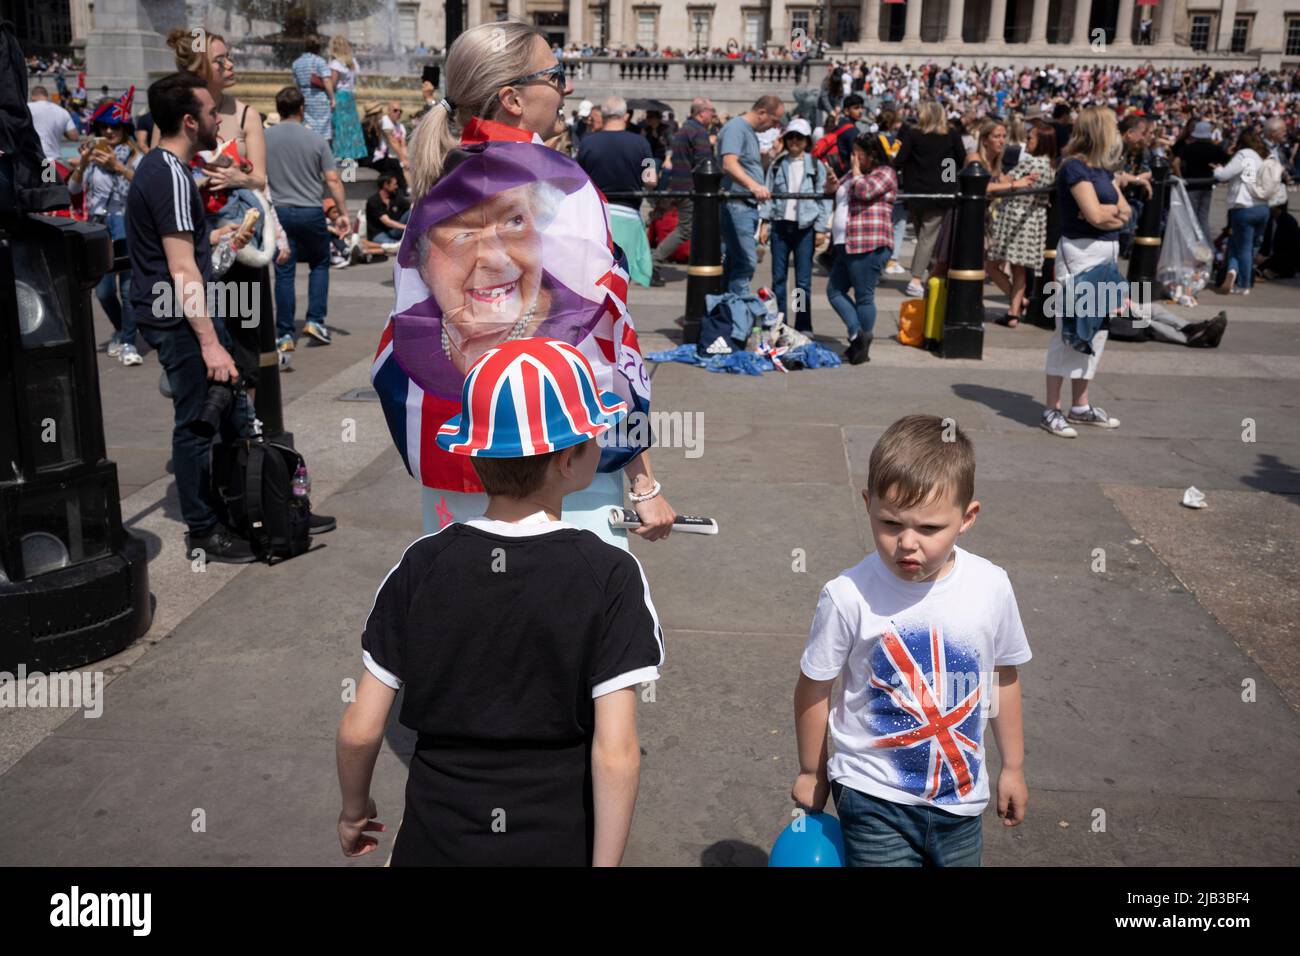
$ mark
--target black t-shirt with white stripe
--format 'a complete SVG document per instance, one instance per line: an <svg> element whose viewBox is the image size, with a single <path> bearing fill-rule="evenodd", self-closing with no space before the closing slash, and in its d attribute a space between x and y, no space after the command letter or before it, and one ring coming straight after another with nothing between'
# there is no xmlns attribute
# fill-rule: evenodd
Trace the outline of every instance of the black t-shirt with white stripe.
<svg viewBox="0 0 1300 956"><path fill-rule="evenodd" d="M594 698L658 678L664 654L663 636L640 564L631 554L561 522L545 522L540 514L517 524L481 519L450 526L411 545L380 587L362 637L364 664L381 682L404 689L399 721L419 734L407 784L405 813L394 848L393 865L590 865L593 825L590 755L594 729Z"/></svg>
<svg viewBox="0 0 1300 956"><path fill-rule="evenodd" d="M170 301L159 303L155 287L160 282L173 288L162 240L167 234L188 233L193 237L196 265L205 282L210 279L211 252L205 211L197 188L188 169L177 156L162 148L156 148L144 156L137 165L127 198L126 213L127 248L131 267L131 304L139 324L163 328L178 326L185 321L183 312L173 295Z"/></svg>

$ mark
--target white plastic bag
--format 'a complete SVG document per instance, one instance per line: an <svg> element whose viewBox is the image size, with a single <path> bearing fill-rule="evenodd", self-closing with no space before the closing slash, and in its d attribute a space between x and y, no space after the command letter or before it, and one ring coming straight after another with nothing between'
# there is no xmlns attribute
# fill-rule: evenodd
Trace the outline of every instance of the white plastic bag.
<svg viewBox="0 0 1300 956"><path fill-rule="evenodd" d="M1185 306L1196 306L1196 296L1210 281L1213 263L1213 249L1203 232L1190 202L1185 185L1181 179L1172 179L1168 217L1156 274L1157 285L1161 297Z"/></svg>

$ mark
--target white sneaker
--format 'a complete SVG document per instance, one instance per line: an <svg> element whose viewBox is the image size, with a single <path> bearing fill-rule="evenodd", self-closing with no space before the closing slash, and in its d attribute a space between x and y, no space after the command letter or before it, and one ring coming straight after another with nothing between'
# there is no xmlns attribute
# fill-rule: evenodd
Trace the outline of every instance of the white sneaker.
<svg viewBox="0 0 1300 956"><path fill-rule="evenodd" d="M1121 423L1119 419L1109 416L1104 410L1092 404L1084 413L1076 413L1071 410L1066 417L1067 423L1088 425L1111 429L1119 427Z"/></svg>
<svg viewBox="0 0 1300 956"><path fill-rule="evenodd" d="M335 268L347 268L351 263L350 257L343 255L339 255L337 256L331 256L331 266Z"/></svg>
<svg viewBox="0 0 1300 956"><path fill-rule="evenodd" d="M386 242L381 244L381 247L386 254L391 255L396 255L400 248L400 241L398 242Z"/></svg>
<svg viewBox="0 0 1300 956"><path fill-rule="evenodd" d="M1068 424L1065 417L1059 409L1045 409L1040 423L1040 427L1052 434L1065 438L1077 438L1077 431Z"/></svg>
<svg viewBox="0 0 1300 956"><path fill-rule="evenodd" d="M1223 280L1218 287L1219 293L1229 293L1234 287L1235 281L1237 274L1237 270L1233 269L1228 269Z"/></svg>
<svg viewBox="0 0 1300 956"><path fill-rule="evenodd" d="M133 345L124 344L121 349L119 359L124 366L135 366L143 364L143 359L137 350Z"/></svg>
<svg viewBox="0 0 1300 956"><path fill-rule="evenodd" d="M106 354L111 357L118 357L121 353L125 344L116 333L110 340L106 349Z"/></svg>
<svg viewBox="0 0 1300 956"><path fill-rule="evenodd" d="M914 279L908 283L904 290L904 294L910 297L923 297L925 293L922 284L918 281Z"/></svg>
<svg viewBox="0 0 1300 956"><path fill-rule="evenodd" d="M906 269L899 264L896 260L890 260L886 266L884 272L889 275L900 275L906 273Z"/></svg>

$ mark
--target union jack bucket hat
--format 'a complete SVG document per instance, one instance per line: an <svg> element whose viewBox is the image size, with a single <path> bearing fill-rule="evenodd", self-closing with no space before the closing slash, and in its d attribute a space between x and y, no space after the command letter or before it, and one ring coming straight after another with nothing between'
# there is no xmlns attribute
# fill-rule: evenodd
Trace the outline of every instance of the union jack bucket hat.
<svg viewBox="0 0 1300 956"><path fill-rule="evenodd" d="M131 123L131 111L135 87L132 85L122 97L105 102L94 111L89 122L90 125L101 124L109 126L124 125Z"/></svg>
<svg viewBox="0 0 1300 956"><path fill-rule="evenodd" d="M577 348L563 341L544 337L508 341L487 352L471 367L462 389L462 412L440 426L436 440L439 447L453 454L490 458L521 458L554 452L602 435L627 415L628 405L613 392L600 392L588 360Z"/></svg>

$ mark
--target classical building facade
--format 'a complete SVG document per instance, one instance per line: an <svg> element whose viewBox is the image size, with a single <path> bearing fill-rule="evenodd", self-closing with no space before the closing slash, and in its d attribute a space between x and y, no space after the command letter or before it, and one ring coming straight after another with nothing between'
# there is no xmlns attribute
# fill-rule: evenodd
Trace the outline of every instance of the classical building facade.
<svg viewBox="0 0 1300 956"><path fill-rule="evenodd" d="M664 48L788 47L804 38L822 37L836 50L870 55L925 54L985 58L1045 51L1062 59L1093 58L1101 40L1115 53L1231 58L1272 67L1300 64L1300 0L1020 0L830 0L824 4L790 0L465 0L463 21L467 26L512 15L536 24L558 44L588 43L594 46ZM418 47L441 50L445 35L445 0L398 0L372 6L370 15L345 21L321 20L322 31L344 30L360 45ZM39 44L83 44L95 27L96 7L119 7L122 0L0 0L0 17L13 20ZM233 14L234 2L208 1L175 4L207 28L272 33L278 25ZM347 2L321 6L347 11Z"/></svg>
<svg viewBox="0 0 1300 956"><path fill-rule="evenodd" d="M791 48L819 38L829 43L833 55L912 61L949 58L1008 63L1154 61L1276 68L1300 66L1300 0L829 0L820 4L798 0L463 0L463 21L466 27L512 15L537 25L556 45L589 44L597 48ZM276 34L284 25L237 12L259 6L227 0L0 0L0 17L16 22L20 39L28 48L85 47L90 69L112 85L168 65L160 36L172 26L203 27L224 32L233 40ZM318 0L318 29L325 34L344 32L358 47L393 51L440 50L445 42L445 0Z"/></svg>

